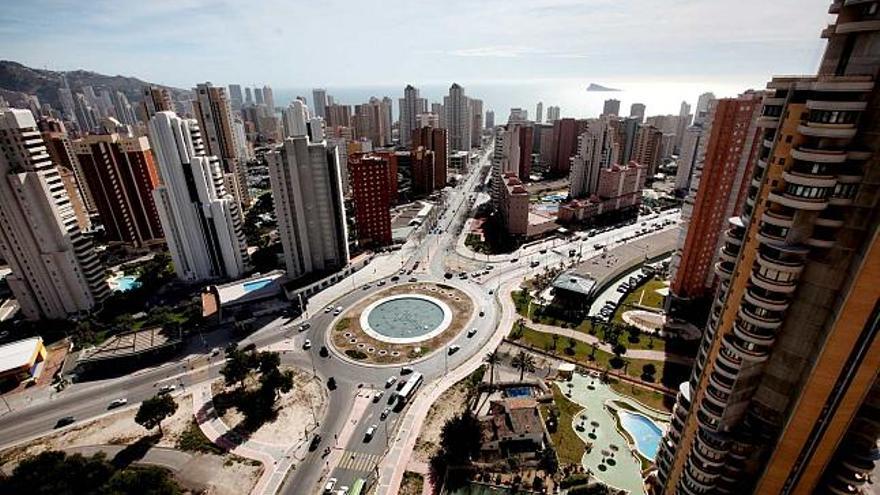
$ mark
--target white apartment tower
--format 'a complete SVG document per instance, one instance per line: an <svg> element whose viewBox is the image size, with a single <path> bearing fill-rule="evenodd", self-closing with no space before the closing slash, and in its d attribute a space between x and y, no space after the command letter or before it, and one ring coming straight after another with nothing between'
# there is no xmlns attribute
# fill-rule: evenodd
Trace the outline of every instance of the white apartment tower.
<svg viewBox="0 0 880 495"><path fill-rule="evenodd" d="M401 145L408 146L411 144L412 136L412 131L419 128L419 115L427 113L427 100L419 97L419 90L411 85L407 85L404 90L404 97L399 100L399 140Z"/></svg>
<svg viewBox="0 0 880 495"><path fill-rule="evenodd" d="M325 119L327 118L326 113L326 107L328 102L327 97L326 89L320 88L316 88L312 90L313 98L313 109L315 116Z"/></svg>
<svg viewBox="0 0 880 495"><path fill-rule="evenodd" d="M310 120L309 109L301 100L293 100L286 109L282 110L284 137L303 136L307 134L306 122Z"/></svg>
<svg viewBox="0 0 880 495"><path fill-rule="evenodd" d="M30 320L49 319L62 319L86 313L109 296L109 288L104 277L104 269L97 257L92 242L83 236L56 164L51 161L33 115L29 110L15 109L0 109L0 212L0 253L12 270L7 281L25 317Z"/></svg>
<svg viewBox="0 0 880 495"><path fill-rule="evenodd" d="M451 151L469 151L471 147L471 134L473 118L471 117L469 100L465 93L464 88L456 83L450 87L449 95L444 97L443 107L445 114L444 123L448 131L449 141L449 147Z"/></svg>
<svg viewBox="0 0 880 495"><path fill-rule="evenodd" d="M181 280L192 282L221 278L240 278L250 267L246 241L242 228L242 217L236 199L226 190L223 172L217 157L205 155L205 150L197 120L179 118L174 112L164 111L158 113L149 121L149 134L162 184L152 192L177 276Z"/></svg>
<svg viewBox="0 0 880 495"><path fill-rule="evenodd" d="M621 152L617 130L610 117L602 117L598 120L590 123L587 131L578 136L578 152L572 159L570 175L570 194L572 198L588 197L598 192L600 170L619 163Z"/></svg>
<svg viewBox="0 0 880 495"><path fill-rule="evenodd" d="M335 270L345 267L349 260L347 225L343 201L342 184L337 149L322 139L312 142L307 135L299 134L285 139L282 145L266 155L267 159L278 227L284 253L287 276L293 280L311 273ZM295 123L294 128L304 128L305 122Z"/></svg>
<svg viewBox="0 0 880 495"><path fill-rule="evenodd" d="M536 107L536 111L535 122L538 123L542 123L543 121L543 104L542 102L538 102Z"/></svg>

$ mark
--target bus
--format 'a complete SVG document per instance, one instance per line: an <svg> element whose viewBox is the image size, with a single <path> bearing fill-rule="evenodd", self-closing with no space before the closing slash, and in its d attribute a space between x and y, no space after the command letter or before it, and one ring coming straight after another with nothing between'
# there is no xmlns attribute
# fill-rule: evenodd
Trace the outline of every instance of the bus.
<svg viewBox="0 0 880 495"><path fill-rule="evenodd" d="M354 483L349 490L346 495L361 495L365 490L366 484L366 480L362 478L358 478Z"/></svg>
<svg viewBox="0 0 880 495"><path fill-rule="evenodd" d="M396 392L396 402L395 409L399 411L405 406L410 399L414 396L416 391L422 383L424 378L423 374L419 372L413 372L402 389Z"/></svg>

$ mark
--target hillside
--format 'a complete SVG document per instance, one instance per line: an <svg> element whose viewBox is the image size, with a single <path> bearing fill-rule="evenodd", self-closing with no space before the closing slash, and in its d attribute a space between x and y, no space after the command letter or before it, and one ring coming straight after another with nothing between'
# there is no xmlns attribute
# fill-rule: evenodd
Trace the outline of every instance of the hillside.
<svg viewBox="0 0 880 495"><path fill-rule="evenodd" d="M111 76L83 70L67 71L54 71L30 68L17 62L2 60L0 64L0 94L10 91L37 95L41 102L47 102L55 108L60 109L57 91L62 85L62 76L66 76L70 88L76 92L83 86L91 86L96 90L106 88L123 92L133 104L142 100L141 93L143 87L151 83L132 77L128 77L119 75ZM168 87L176 99L190 92L178 88Z"/></svg>

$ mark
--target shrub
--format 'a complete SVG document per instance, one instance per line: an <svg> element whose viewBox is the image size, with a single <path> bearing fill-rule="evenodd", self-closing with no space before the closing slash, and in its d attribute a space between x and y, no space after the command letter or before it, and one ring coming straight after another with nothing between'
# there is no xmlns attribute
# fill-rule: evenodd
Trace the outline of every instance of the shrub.
<svg viewBox="0 0 880 495"><path fill-rule="evenodd" d="M351 358L357 360L362 360L367 358L367 355L363 352L359 350L353 349L349 349L345 351L345 354Z"/></svg>

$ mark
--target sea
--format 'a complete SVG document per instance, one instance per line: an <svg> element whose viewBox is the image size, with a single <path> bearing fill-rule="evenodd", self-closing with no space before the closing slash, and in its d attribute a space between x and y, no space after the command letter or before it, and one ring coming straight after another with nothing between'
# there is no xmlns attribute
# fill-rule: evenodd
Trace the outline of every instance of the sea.
<svg viewBox="0 0 880 495"><path fill-rule="evenodd" d="M483 99L483 110L494 110L496 123L505 123L511 108L521 108L527 110L530 119L534 119L537 103L542 101L545 120L548 106L559 106L562 117L586 118L598 116L602 112L604 101L613 98L621 101L621 115L628 116L631 103L642 103L646 105L646 115L678 114L683 100L695 107L700 94L712 91L718 98L735 96L748 89L763 89L770 77L764 80L740 81L637 81L600 81L560 79L546 80L461 83L468 97ZM394 108L394 116L398 115L398 99L402 97L405 84L395 85L351 86L324 86L337 103L353 105L367 102L371 96L392 98ZM274 93L276 106L285 106L297 96L303 96L312 107L312 88L275 88ZM429 109L432 102L442 103L443 97L448 94L450 84L433 84L415 85L420 91L420 96L428 99ZM591 83L619 90L615 91L586 91Z"/></svg>

